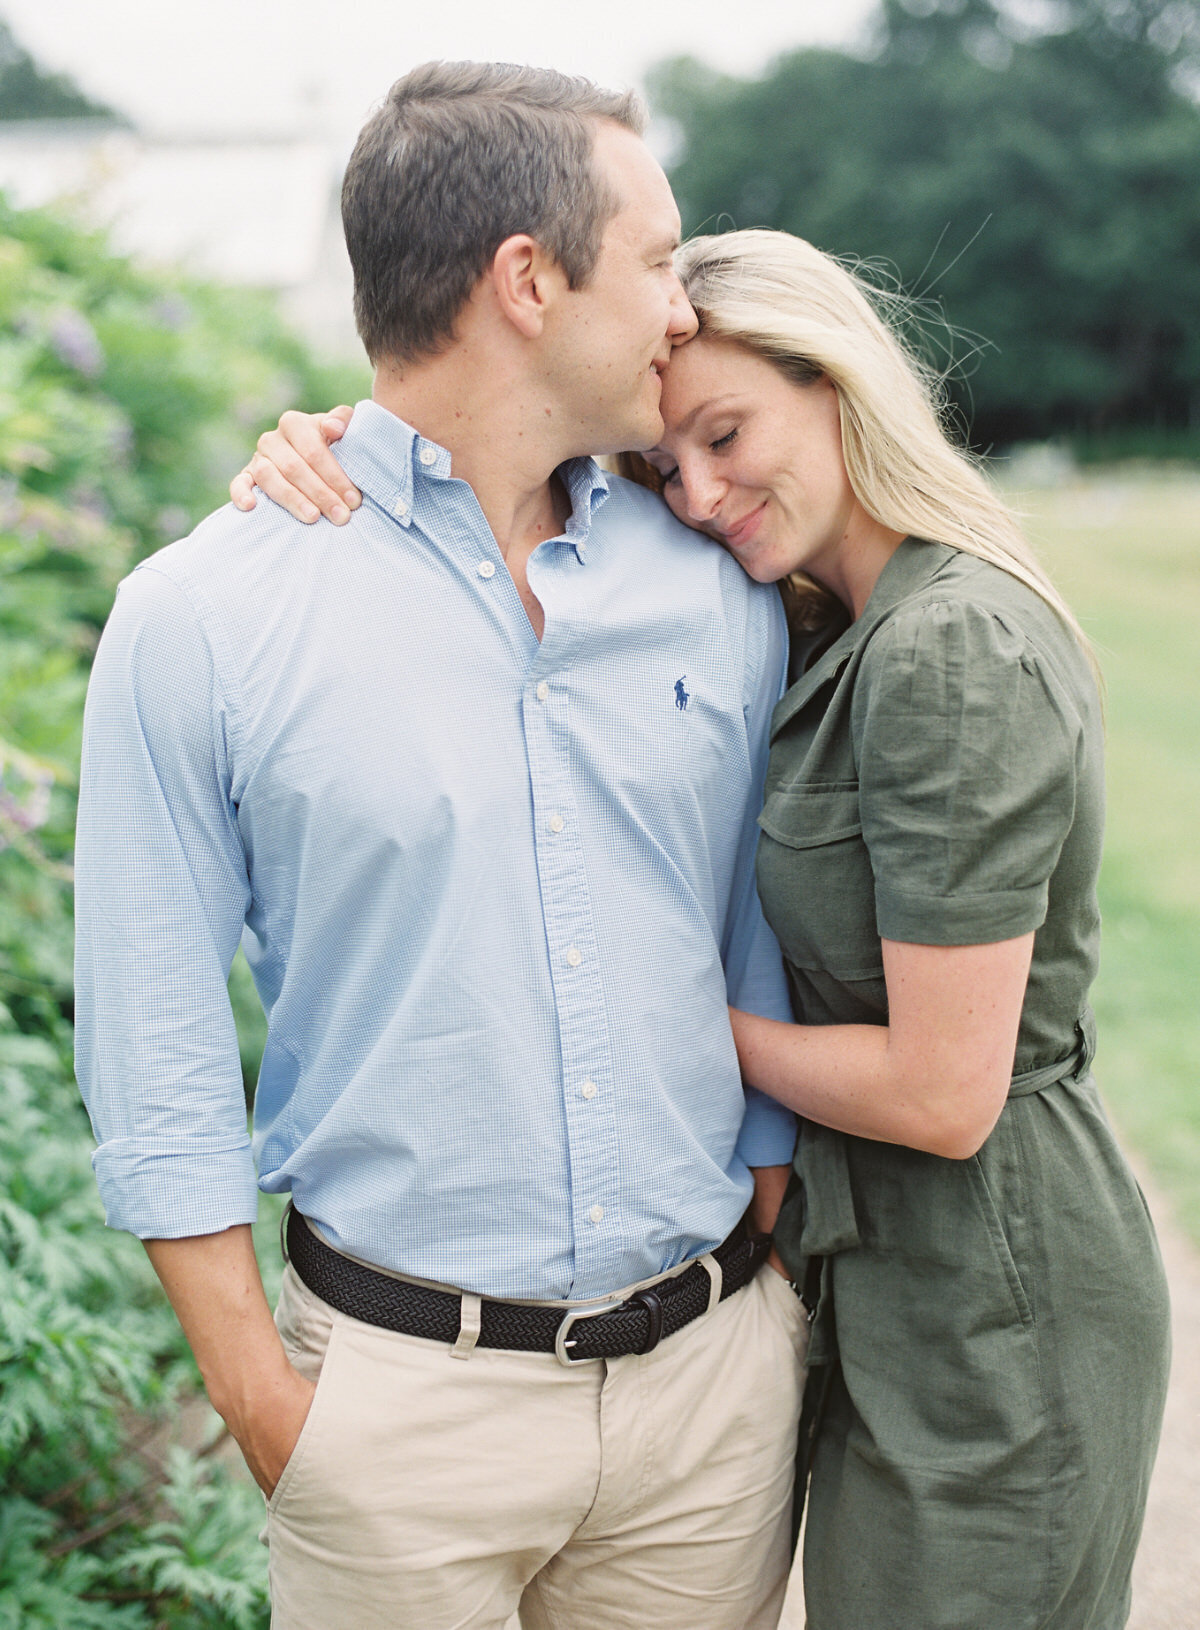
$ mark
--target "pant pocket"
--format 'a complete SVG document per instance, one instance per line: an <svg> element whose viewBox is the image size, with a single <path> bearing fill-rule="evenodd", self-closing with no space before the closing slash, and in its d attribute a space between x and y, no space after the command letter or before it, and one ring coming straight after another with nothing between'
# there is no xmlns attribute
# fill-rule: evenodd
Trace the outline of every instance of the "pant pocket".
<svg viewBox="0 0 1200 1630"><path fill-rule="evenodd" d="M759 1271L753 1287L764 1298L771 1316L802 1356L807 1347L809 1323L805 1309L792 1284L770 1266L764 1266Z"/></svg>
<svg viewBox="0 0 1200 1630"><path fill-rule="evenodd" d="M341 1331L338 1315L332 1314L315 1378L316 1389L301 1431L273 1492L267 1503L268 1516L273 1516L290 1493L310 1453L313 1442L319 1433L326 1402L331 1388L331 1376L340 1343ZM311 1327L305 1330L303 1342L298 1346L284 1337L289 1359L301 1373L313 1380L314 1356L311 1343L314 1333Z"/></svg>

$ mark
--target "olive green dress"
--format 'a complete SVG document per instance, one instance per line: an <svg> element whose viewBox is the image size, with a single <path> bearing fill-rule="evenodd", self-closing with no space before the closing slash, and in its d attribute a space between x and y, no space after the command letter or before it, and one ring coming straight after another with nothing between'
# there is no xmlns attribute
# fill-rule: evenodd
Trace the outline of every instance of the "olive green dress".
<svg viewBox="0 0 1200 1630"><path fill-rule="evenodd" d="M1160 1257L1142 1196L1116 1145L1090 1073L1095 1031L1087 999L1097 962L1099 920L1095 889L1102 837L1102 728L1095 684L1077 642L1040 598L1009 575L952 548L908 538L889 561L861 618L812 664L776 708L758 865L760 895L786 957L797 1019L804 1024L887 1023L880 939L942 945L997 942L1037 930L1009 1101L979 1154L959 1162L803 1124L793 1185L776 1236L796 1276L822 1257L800 1457L810 1476L804 1558L808 1630L1117 1630L1128 1618L1130 1572L1159 1432L1169 1359L1168 1304Z"/></svg>

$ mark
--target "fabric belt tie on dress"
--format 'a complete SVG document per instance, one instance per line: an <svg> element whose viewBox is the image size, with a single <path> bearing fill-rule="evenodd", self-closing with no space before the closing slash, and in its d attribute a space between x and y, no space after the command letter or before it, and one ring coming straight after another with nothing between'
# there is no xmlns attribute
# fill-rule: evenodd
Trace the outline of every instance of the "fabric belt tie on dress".
<svg viewBox="0 0 1200 1630"><path fill-rule="evenodd" d="M805 1258L826 1257L857 1247L861 1241L847 1154L847 1135L810 1122L805 1124L799 1143L796 1169L803 1185L804 1213L797 1254ZM1016 1074L1012 1080L1007 1097L1018 1098L1041 1092L1063 1081L1084 1079L1095 1056L1096 1030L1093 1013L1088 1008L1076 1022L1076 1043L1071 1052L1052 1063Z"/></svg>
<svg viewBox="0 0 1200 1630"><path fill-rule="evenodd" d="M1071 1053L1051 1064L1023 1072L1013 1077L1008 1094L1010 1098L1030 1095L1066 1079L1082 1079L1088 1072L1094 1059L1096 1047L1096 1027L1093 1013L1088 1008L1076 1022L1076 1044Z"/></svg>
<svg viewBox="0 0 1200 1630"><path fill-rule="evenodd" d="M685 1269L633 1293L626 1299L558 1306L479 1299L478 1328L472 1346L554 1354L564 1364L642 1354L748 1284L770 1252L770 1236L737 1234ZM284 1229L287 1258L305 1285L324 1302L347 1316L381 1328L456 1346L463 1324L464 1295L384 1274L327 1246L294 1208L289 1206Z"/></svg>

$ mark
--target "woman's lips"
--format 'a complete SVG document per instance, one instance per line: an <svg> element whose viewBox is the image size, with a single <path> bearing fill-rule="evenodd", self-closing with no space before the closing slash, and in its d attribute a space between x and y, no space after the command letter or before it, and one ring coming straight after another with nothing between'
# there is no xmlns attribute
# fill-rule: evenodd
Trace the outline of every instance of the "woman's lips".
<svg viewBox="0 0 1200 1630"><path fill-rule="evenodd" d="M766 509L766 500L759 506L728 529L722 532L723 540L733 548L741 548L750 541L758 529Z"/></svg>

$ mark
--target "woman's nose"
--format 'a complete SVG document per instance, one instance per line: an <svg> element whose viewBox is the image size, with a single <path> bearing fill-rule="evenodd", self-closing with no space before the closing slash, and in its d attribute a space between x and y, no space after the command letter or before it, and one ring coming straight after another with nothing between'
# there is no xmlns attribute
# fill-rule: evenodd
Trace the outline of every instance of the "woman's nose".
<svg viewBox="0 0 1200 1630"><path fill-rule="evenodd" d="M707 523L716 515L724 496L727 484L705 472L691 472L682 476L687 513L695 523Z"/></svg>

